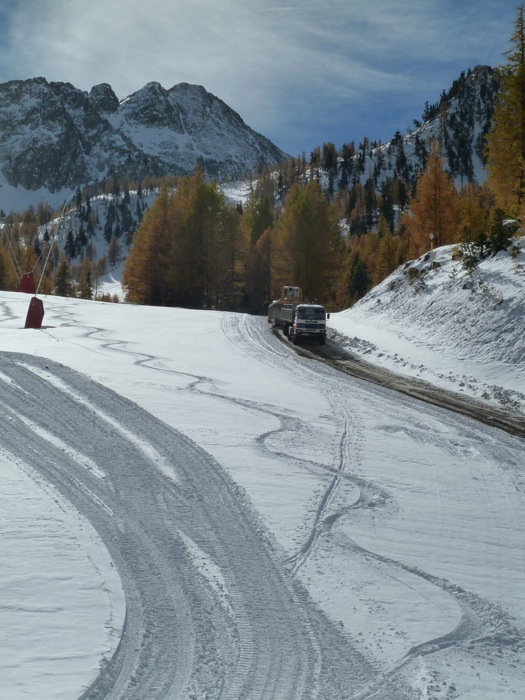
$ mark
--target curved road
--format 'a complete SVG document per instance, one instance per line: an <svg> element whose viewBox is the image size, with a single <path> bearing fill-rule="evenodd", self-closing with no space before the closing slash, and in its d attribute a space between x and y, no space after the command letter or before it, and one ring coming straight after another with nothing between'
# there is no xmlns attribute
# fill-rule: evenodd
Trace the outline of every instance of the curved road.
<svg viewBox="0 0 525 700"><path fill-rule="evenodd" d="M291 346L299 355L316 359L346 374L393 390L422 401L469 417L518 437L525 438L525 419L522 414L499 408L465 395L445 390L415 378L399 375L365 361L333 342L328 339L323 347L313 343ZM274 331L282 342L289 342L282 334Z"/></svg>

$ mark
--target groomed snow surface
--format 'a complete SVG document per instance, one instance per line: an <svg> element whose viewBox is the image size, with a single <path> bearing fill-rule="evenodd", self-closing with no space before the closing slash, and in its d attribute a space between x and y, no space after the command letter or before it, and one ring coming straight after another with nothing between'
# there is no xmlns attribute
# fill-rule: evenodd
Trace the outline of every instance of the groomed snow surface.
<svg viewBox="0 0 525 700"><path fill-rule="evenodd" d="M523 440L459 416L353 378L295 354L293 346L276 338L264 318L230 313L142 307L45 297L45 329L23 330L29 296L0 291L0 524L0 696L3 700L87 698L278 700L408 699L413 698L488 700L525 697L525 481ZM466 275L448 247L400 269L352 309L331 315L329 336L367 360L522 413L525 409L525 254L522 249L514 258L502 253L484 262L473 276Z"/></svg>

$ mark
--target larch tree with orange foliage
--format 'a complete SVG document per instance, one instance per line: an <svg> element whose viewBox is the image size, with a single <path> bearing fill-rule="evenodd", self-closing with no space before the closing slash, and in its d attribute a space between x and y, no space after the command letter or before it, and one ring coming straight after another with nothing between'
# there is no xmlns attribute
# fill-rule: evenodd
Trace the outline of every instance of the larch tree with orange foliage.
<svg viewBox="0 0 525 700"><path fill-rule="evenodd" d="M0 242L0 289L7 290L12 290L16 288L16 279L15 270L8 250Z"/></svg>
<svg viewBox="0 0 525 700"><path fill-rule="evenodd" d="M163 305L167 304L169 250L171 243L170 234L170 197L167 184L165 182L161 187L159 195L147 212L134 236L133 245L127 257L122 276L122 284L126 292L126 299L131 302L154 305Z"/></svg>
<svg viewBox="0 0 525 700"><path fill-rule="evenodd" d="M462 242L471 242L482 236L488 237L490 226L491 214L495 206L493 194L485 183L482 187L471 183L464 187L459 194L459 202L460 214L459 219L461 239Z"/></svg>
<svg viewBox="0 0 525 700"><path fill-rule="evenodd" d="M313 180L304 186L296 184L292 188L286 200L283 213L277 224L278 242L280 249L279 259L282 264L274 283L278 282L278 288L273 291L278 294L280 285L291 284L301 287L305 298L326 303L334 298L336 287L336 268L342 252L342 245L338 217L339 213L334 206L330 206L318 182Z"/></svg>
<svg viewBox="0 0 525 700"><path fill-rule="evenodd" d="M518 216L525 208L525 7L521 2L514 25L514 32L510 38L511 49L506 52L507 64L502 83L502 90L494 111L491 130L486 136L486 153L489 184L496 198L497 207L503 209L508 216Z"/></svg>
<svg viewBox="0 0 525 700"><path fill-rule="evenodd" d="M409 247L409 256L416 257L429 250L432 240L435 247L457 242L459 233L458 214L458 197L454 183L444 168L444 160L440 157L437 144L434 144L425 169L421 174L417 183L415 195L410 205L411 215L408 221Z"/></svg>
<svg viewBox="0 0 525 700"><path fill-rule="evenodd" d="M276 262L278 254L278 248L274 228L268 228L263 233L252 248L247 261L246 280L247 306L251 311L262 313L266 311L268 305L274 297L274 276L276 272Z"/></svg>

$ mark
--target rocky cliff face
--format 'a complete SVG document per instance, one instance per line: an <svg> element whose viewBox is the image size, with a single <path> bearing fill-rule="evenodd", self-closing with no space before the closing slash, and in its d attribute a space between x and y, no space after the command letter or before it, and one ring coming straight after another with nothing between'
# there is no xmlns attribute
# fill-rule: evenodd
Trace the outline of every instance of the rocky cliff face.
<svg viewBox="0 0 525 700"><path fill-rule="evenodd" d="M167 90L154 81L120 102L108 84L94 86L89 94L67 83L48 82L44 77L21 81L11 81L0 85L0 177L6 185L31 191L46 190L51 193L84 185L118 175L138 179L148 174L159 175L190 174L200 162L209 176L239 177L262 163L268 165L278 163L287 156L266 138L250 129L238 114L202 87L184 83Z"/></svg>

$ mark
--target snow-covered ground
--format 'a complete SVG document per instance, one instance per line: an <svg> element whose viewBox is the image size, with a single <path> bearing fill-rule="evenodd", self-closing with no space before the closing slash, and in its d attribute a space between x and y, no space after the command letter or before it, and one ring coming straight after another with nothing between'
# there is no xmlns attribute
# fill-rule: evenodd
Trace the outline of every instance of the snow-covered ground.
<svg viewBox="0 0 525 700"><path fill-rule="evenodd" d="M467 274L460 263L454 259L454 247L447 246L434 250L433 263L428 254L399 268L352 308L331 316L332 336L353 352L367 360L399 373L417 377L451 390L477 397L502 406L514 406L525 412L525 238L517 238L515 256L503 251L482 261L473 274Z"/></svg>
<svg viewBox="0 0 525 700"><path fill-rule="evenodd" d="M0 470L0 559L0 696L7 700L77 698L291 698L487 699L522 697L525 693L525 488L523 441L500 431L347 376L295 354L293 346L275 339L264 319L231 313L153 308L45 297L45 329L23 330L29 297L0 291ZM434 270L424 258L410 265L424 270L411 284L414 273L399 270L352 309L331 315L330 335L367 360L525 413L524 335L525 273L523 248L514 260L504 253L482 263L473 283L446 249L436 250Z"/></svg>

